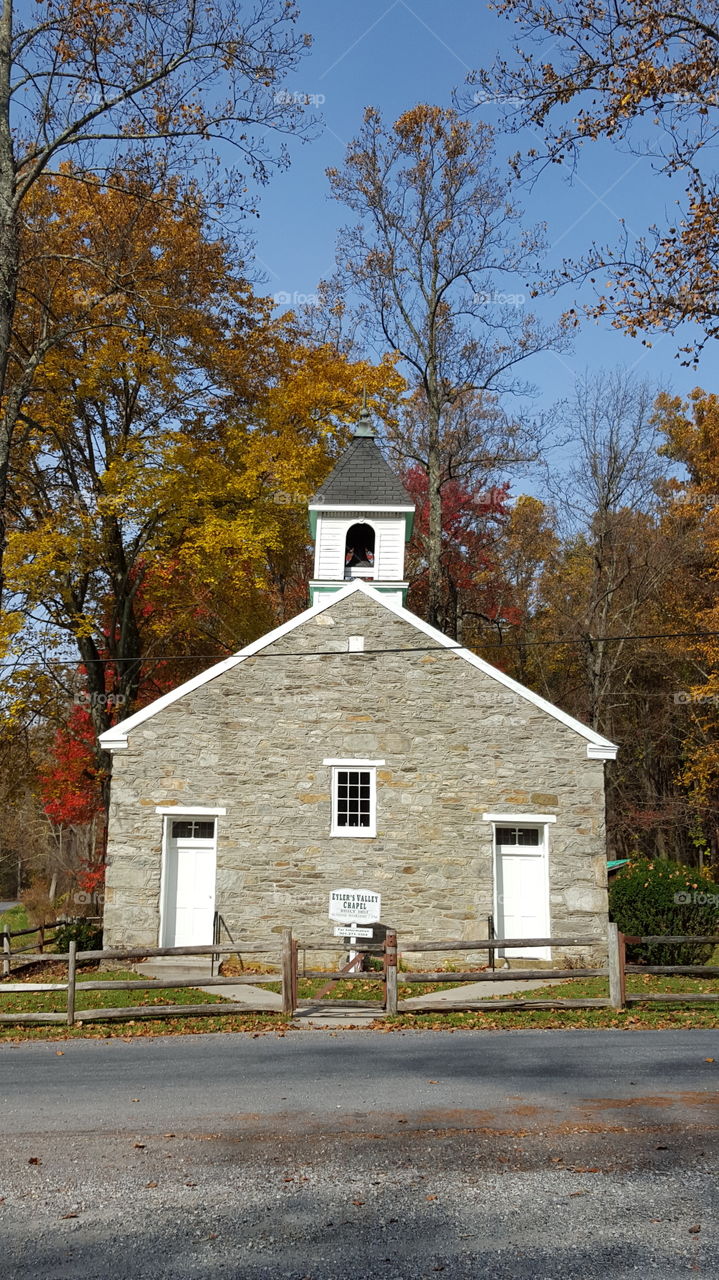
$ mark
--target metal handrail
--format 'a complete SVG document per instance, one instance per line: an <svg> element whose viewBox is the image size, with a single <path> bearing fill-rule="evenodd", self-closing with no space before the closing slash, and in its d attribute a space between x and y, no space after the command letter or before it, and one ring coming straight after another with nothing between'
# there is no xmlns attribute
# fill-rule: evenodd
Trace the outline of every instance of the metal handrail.
<svg viewBox="0 0 719 1280"><path fill-rule="evenodd" d="M229 941L234 945L235 941L222 915L215 910L213 920L213 946L220 946L222 931L224 931ZM211 956L211 976L214 976L215 970L215 962L220 958L213 953ZM238 952L241 970L244 968L241 957Z"/></svg>

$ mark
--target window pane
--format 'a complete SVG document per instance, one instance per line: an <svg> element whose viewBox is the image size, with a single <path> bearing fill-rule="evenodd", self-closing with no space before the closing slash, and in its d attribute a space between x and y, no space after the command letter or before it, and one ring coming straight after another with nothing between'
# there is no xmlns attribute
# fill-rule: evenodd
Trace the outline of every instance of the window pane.
<svg viewBox="0 0 719 1280"><path fill-rule="evenodd" d="M185 839L196 838L209 839L213 838L215 831L215 820L188 820L172 821L172 837L176 839Z"/></svg>
<svg viewBox="0 0 719 1280"><path fill-rule="evenodd" d="M368 770L337 770L335 804L336 826L354 828L371 826L371 801L372 773Z"/></svg>
<svg viewBox="0 0 719 1280"><path fill-rule="evenodd" d="M516 844L516 828L510 827L497 827L496 832L496 841L498 845L512 845Z"/></svg>
<svg viewBox="0 0 719 1280"><path fill-rule="evenodd" d="M517 842L519 845L532 846L539 846L539 829L530 827L520 827L517 831Z"/></svg>

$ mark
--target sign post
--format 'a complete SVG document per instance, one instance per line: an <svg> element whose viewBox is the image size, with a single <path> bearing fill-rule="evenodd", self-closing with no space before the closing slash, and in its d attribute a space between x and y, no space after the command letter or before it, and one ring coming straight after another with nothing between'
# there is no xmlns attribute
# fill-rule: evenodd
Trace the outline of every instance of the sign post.
<svg viewBox="0 0 719 1280"><path fill-rule="evenodd" d="M372 938L373 932L372 928L362 927L379 921L381 917L381 896L377 892L361 889L339 889L331 891L329 901L329 918L347 927L334 929L334 936L349 937L351 949L355 947L358 938ZM354 959L357 954L353 949L350 953L350 960Z"/></svg>

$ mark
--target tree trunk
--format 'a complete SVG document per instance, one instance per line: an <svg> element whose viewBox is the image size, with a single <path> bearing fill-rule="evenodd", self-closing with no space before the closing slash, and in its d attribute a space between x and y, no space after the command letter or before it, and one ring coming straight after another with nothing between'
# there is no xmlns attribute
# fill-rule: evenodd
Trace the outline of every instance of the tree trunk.
<svg viewBox="0 0 719 1280"><path fill-rule="evenodd" d="M7 373L16 301L19 258L19 241L17 217L15 207L15 164L10 117L10 83L12 24L12 0L3 0L0 22L0 401L4 406L0 421L0 604L2 600L4 583L3 564L7 533L7 495L11 448L17 409L8 399Z"/></svg>
<svg viewBox="0 0 719 1280"><path fill-rule="evenodd" d="M433 626L439 626L441 606L442 502L441 493L440 446L440 412L431 402L429 408L428 452L428 621Z"/></svg>

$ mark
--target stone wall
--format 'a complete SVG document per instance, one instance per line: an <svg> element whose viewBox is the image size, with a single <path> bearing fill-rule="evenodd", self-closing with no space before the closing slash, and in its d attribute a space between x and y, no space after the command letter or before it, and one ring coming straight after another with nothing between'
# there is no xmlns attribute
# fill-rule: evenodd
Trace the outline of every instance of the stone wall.
<svg viewBox="0 0 719 1280"><path fill-rule="evenodd" d="M582 737L358 592L331 606L253 657L180 699L129 733L129 748L114 755L105 923L105 945L158 944L163 823L155 807L167 805L226 807L218 828L216 905L236 938L261 943L290 924L300 937L328 937L327 902L331 888L359 885L382 893L383 919L406 938L486 937L486 920L493 907L492 826L481 819L484 811L556 813L549 835L552 933L605 933L607 909L602 761L588 761ZM375 839L330 838L330 768L321 762L331 757L384 758L377 780L377 835ZM348 655L348 636L364 635L366 653ZM407 651L373 654L372 649Z"/></svg>

